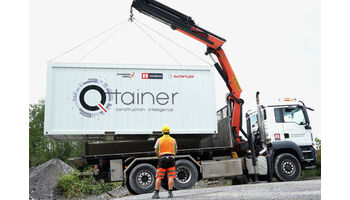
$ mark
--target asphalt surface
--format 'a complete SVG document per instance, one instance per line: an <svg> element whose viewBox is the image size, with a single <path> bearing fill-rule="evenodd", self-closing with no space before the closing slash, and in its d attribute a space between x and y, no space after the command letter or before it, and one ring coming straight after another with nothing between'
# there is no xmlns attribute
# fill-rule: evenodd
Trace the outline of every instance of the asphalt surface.
<svg viewBox="0 0 350 200"><path fill-rule="evenodd" d="M281 182L250 184L243 185L225 186L215 187L196 189L178 190L173 192L174 196L173 200L174 199L180 200L191 199L206 200L213 199L223 199L254 200L301 200L305 199L312 200L321 200L321 180L307 180L305 181ZM119 199L127 200L136 199L151 199L152 194L144 194L138 195L124 197ZM160 192L160 199L167 199L167 192Z"/></svg>

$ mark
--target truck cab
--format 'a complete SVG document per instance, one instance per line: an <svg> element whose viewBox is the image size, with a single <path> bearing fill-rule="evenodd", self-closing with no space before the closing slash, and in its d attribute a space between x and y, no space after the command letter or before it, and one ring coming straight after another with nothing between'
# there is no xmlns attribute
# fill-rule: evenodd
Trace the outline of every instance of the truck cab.
<svg viewBox="0 0 350 200"><path fill-rule="evenodd" d="M313 109L306 107L302 101L297 101L294 99L287 98L273 105L262 106L262 114L264 121L265 132L269 157L271 157L270 162L271 169L270 173L274 175L279 181L288 181L295 180L300 176L301 170L314 169L316 166L316 150L314 146L314 141L307 110L313 110ZM257 137L259 137L258 132L258 121L257 112L248 112L246 116L248 120L250 120L252 134Z"/></svg>

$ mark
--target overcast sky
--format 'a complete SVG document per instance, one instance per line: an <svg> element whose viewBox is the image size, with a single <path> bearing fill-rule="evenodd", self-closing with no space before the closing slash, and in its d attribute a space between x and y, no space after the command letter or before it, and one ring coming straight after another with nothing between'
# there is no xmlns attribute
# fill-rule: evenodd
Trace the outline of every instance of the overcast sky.
<svg viewBox="0 0 350 200"><path fill-rule="evenodd" d="M198 25L228 40L223 47L240 84L243 91L241 97L245 100L244 113L249 109L255 109L255 92L260 90L262 104L271 104L276 102L278 98L290 97L302 100L316 111L310 113L311 124L314 136L321 137L321 122L320 118L321 110L320 23L320 2L316 0L252 0L248 1L238 0L193 1L179 0L159 0L167 5L192 17ZM46 62L108 28L128 18L132 0L31 0L30 10L30 103L36 103L45 96L46 74ZM97 63L160 64L178 64L163 51L133 23L127 23L106 42L80 62ZM211 59L204 55L206 47L202 44L169 28L169 27L134 10L134 17L211 63ZM196 58L153 33L147 31L183 65L205 65L206 63ZM56 60L60 62L77 62L92 49L112 33L112 31ZM216 103L218 109L225 105L225 96L227 88L217 73L216 80Z"/></svg>

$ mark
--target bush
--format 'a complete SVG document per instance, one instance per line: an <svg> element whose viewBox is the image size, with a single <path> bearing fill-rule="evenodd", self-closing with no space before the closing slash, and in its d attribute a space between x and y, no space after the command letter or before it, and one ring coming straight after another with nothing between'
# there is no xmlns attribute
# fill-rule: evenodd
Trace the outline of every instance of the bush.
<svg viewBox="0 0 350 200"><path fill-rule="evenodd" d="M76 171L74 171L64 175L62 174L59 178L57 183L56 186L63 195L63 196L67 198L78 197L83 197L91 195L99 195L105 192L105 191L109 191L119 186L121 184L119 183L105 183L104 180L99 180L101 181L96 182L93 176L82 176L80 172ZM87 173L92 171L92 169L89 169L84 172Z"/></svg>

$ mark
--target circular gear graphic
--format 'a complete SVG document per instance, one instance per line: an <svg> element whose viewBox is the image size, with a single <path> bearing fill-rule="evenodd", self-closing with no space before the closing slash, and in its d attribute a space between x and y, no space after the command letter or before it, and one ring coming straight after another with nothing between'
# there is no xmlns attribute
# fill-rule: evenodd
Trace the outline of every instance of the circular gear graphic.
<svg viewBox="0 0 350 200"><path fill-rule="evenodd" d="M80 83L78 88L77 88L73 94L73 100L75 103L78 109L80 114L85 117L91 118L95 118L105 114L109 111L112 105L112 100L113 96L111 94L111 90L108 85L108 84L103 82L103 81L96 78L91 78L86 81ZM96 105L90 105L86 100L86 94L90 91L97 91L100 97L100 100L96 101Z"/></svg>

